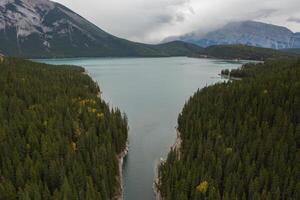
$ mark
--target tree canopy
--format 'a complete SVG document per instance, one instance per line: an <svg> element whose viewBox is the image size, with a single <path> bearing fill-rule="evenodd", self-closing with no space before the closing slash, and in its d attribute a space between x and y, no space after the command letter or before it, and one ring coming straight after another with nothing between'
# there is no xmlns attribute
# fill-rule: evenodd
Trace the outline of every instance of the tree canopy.
<svg viewBox="0 0 300 200"><path fill-rule="evenodd" d="M72 66L54 66L13 58L4 58L0 63L0 200L27 200L32 199L36 200L77 199L113 199L121 187L118 179L119 173L117 156L125 149L127 138L127 118L117 109L111 109L102 99L97 96L100 92L99 87L89 76L84 74L84 68Z"/></svg>
<svg viewBox="0 0 300 200"><path fill-rule="evenodd" d="M295 200L300 199L300 80L300 60L289 59L285 60L269 61L264 64L252 64L240 70L244 78L240 81L230 81L210 86L196 92L185 105L178 119L178 128L182 142L180 150L172 150L169 154L167 160L160 165L159 172L159 183L158 188L165 200L186 200L191 199L199 200L203 199L214 200L222 199L227 200L237 199L250 200L260 199L275 200L284 199Z"/></svg>

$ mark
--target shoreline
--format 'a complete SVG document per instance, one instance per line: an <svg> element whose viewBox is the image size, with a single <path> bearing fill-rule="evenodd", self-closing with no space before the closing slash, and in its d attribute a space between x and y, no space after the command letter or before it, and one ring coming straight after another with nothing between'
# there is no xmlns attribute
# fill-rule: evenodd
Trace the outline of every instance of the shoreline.
<svg viewBox="0 0 300 200"><path fill-rule="evenodd" d="M124 160L128 154L129 150L129 142L127 137L127 141L124 150L120 153L116 155L116 158L118 162L118 169L119 173L117 177L116 177L119 183L119 187L115 194L113 198L115 200L123 200L124 198L124 193L123 195L124 190L123 183L123 166ZM99 89L96 96L102 101L103 100L101 97L102 92L101 91L98 82L92 79L97 85ZM84 68L83 67L84 71L82 73L92 78L89 74L89 72Z"/></svg>
<svg viewBox="0 0 300 200"><path fill-rule="evenodd" d="M119 182L120 186L119 189L116 194L114 198L116 200L122 200L124 199L124 195L123 191L124 193L123 178L123 168L124 160L128 154L129 150L129 143L127 142L125 147L123 151L119 154L118 153L117 158L119 166L118 165L119 171L119 176L117 178Z"/></svg>
<svg viewBox="0 0 300 200"><path fill-rule="evenodd" d="M221 74L218 75L223 79L232 80L238 81L242 80L242 78L229 75Z"/></svg>
<svg viewBox="0 0 300 200"><path fill-rule="evenodd" d="M165 162L167 161L162 158L160 158L160 160L157 164L155 168L155 178L153 184L153 188L155 195L155 199L158 200L163 200L165 199L161 196L161 192L160 192L158 187L160 184L159 170L159 166ZM177 134L175 142L172 146L171 144L170 151L176 150L178 154L179 155L177 159L180 159L180 150L182 142L182 140L180 136L181 134L176 127L176 134Z"/></svg>

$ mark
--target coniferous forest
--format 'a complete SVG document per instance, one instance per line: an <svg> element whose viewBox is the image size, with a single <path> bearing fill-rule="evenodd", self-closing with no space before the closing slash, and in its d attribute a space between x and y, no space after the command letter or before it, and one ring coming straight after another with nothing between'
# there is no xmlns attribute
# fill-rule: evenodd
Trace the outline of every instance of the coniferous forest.
<svg viewBox="0 0 300 200"><path fill-rule="evenodd" d="M167 160L160 165L159 172L159 182L158 187L163 198L167 200L216 200L220 199L227 200L239 199L246 200L258 200L262 199L269 200L300 200L300 60L285 60L269 61L264 64L250 64L232 73L239 77L243 77L242 81L230 81L205 88L195 93L186 104L178 119L178 129L182 142L179 150L175 148L169 153Z"/></svg>
<svg viewBox="0 0 300 200"><path fill-rule="evenodd" d="M127 134L127 118L117 109L111 110L106 103L97 96L100 92L99 87L89 76L84 74L84 68L69 66L53 66L12 58L1 58L0 63L0 200L7 200L40 200L52 200L100 199L104 200L115 198L120 189L118 161L118 155L126 148Z"/></svg>

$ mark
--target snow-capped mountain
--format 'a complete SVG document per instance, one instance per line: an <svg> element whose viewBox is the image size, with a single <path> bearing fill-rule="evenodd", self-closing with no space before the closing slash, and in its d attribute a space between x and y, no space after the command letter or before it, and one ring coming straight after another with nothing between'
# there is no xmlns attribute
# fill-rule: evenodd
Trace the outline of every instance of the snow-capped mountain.
<svg viewBox="0 0 300 200"><path fill-rule="evenodd" d="M0 50L6 54L18 56L32 56L36 57L51 56L75 55L81 51L82 55L89 54L93 50L97 50L97 45L102 40L113 37L97 27L62 5L46 0L0 0Z"/></svg>
<svg viewBox="0 0 300 200"><path fill-rule="evenodd" d="M242 44L254 46L259 47L271 48L275 49L296 48L300 48L300 33L294 33L290 30L284 27L259 22L251 21L246 21L242 22L234 22L230 23L219 29L208 33L203 36L197 36L200 35L196 33L192 33L182 36L178 37L174 37L166 39L165 41L180 40L196 44L200 46L205 47L213 45L228 44Z"/></svg>
<svg viewBox="0 0 300 200"><path fill-rule="evenodd" d="M50 10L54 8L54 4L46 1L34 0L23 1L5 0L0 1L0 12L1 10L0 19L0 29L8 29L12 27L16 27L16 32L18 37L28 36L33 33L45 33L52 30L50 28L43 24L43 18Z"/></svg>
<svg viewBox="0 0 300 200"><path fill-rule="evenodd" d="M11 56L31 57L62 57L91 56L169 56L169 52L163 49L161 45L149 45L133 42L116 37L104 31L69 9L62 5L48 0L0 0L0 53ZM181 47L181 52L190 53L201 48L194 45L179 43Z"/></svg>

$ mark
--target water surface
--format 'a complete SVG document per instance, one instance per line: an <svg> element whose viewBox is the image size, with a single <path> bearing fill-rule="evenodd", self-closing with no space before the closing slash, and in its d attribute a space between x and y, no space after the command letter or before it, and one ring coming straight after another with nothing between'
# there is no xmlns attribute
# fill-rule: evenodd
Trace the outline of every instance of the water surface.
<svg viewBox="0 0 300 200"><path fill-rule="evenodd" d="M165 158L169 150L170 146L174 143L176 136L175 128L177 123L177 117L181 110L186 100L199 88L221 81L221 79L218 75L222 69L238 68L243 62L237 62L221 60L205 59L199 59L180 57L173 58L102 58L41 60L39 61L54 64L66 64L79 65L85 67L94 80L98 82L103 93L104 98L111 106L118 107L128 115L130 129L129 134L130 147L128 156L125 160L123 173L124 183L124 195L126 200L154 200L153 183L155 171L155 166L161 157Z"/></svg>

